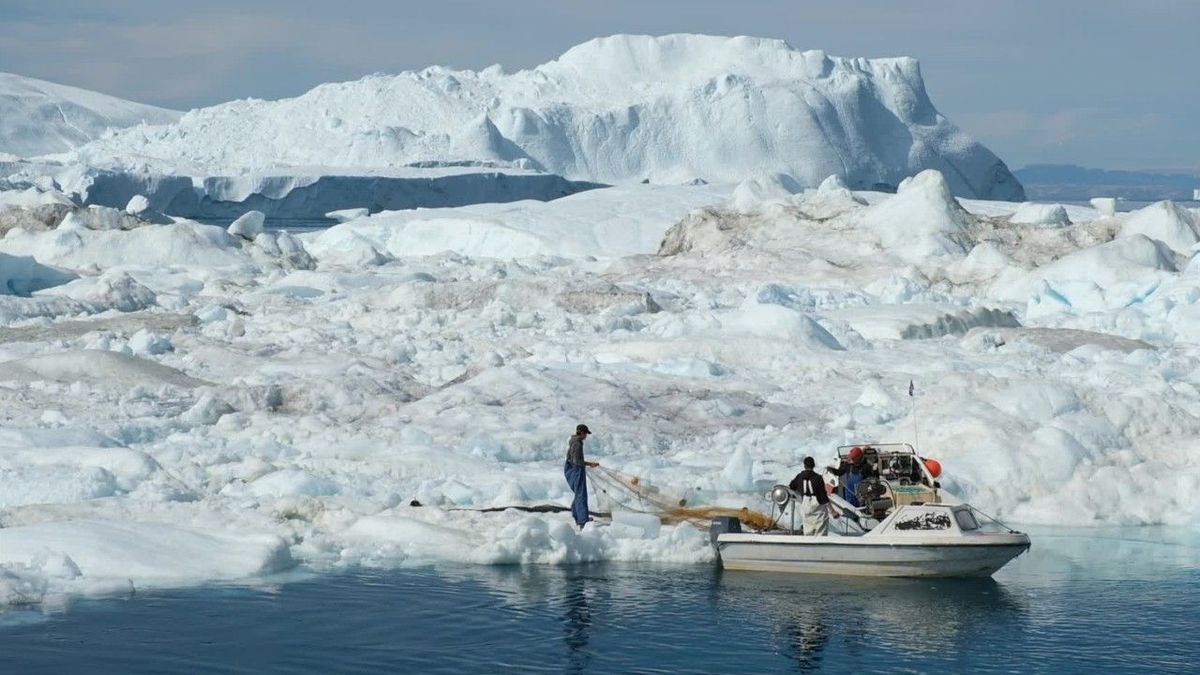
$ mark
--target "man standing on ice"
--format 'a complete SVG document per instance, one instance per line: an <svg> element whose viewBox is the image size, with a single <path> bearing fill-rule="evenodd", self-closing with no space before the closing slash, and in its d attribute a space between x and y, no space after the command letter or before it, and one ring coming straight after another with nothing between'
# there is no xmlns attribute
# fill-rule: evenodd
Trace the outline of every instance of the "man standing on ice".
<svg viewBox="0 0 1200 675"><path fill-rule="evenodd" d="M790 489L800 497L800 509L803 516L803 535L822 536L827 534L831 509L824 480L815 470L815 460L810 456L803 459L804 470L795 476L789 485Z"/></svg>
<svg viewBox="0 0 1200 675"><path fill-rule="evenodd" d="M566 479L574 495L571 511L573 518L581 530L587 522L593 520L589 517L586 468L600 466L595 462L589 462L584 459L583 444L587 436L591 433L587 426L583 424L578 424L574 435L570 438L564 471Z"/></svg>

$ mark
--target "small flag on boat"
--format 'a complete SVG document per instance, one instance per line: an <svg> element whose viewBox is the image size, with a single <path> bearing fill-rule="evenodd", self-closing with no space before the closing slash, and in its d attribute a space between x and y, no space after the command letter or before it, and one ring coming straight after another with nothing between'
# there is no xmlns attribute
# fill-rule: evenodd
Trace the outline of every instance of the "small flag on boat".
<svg viewBox="0 0 1200 675"><path fill-rule="evenodd" d="M912 380L910 380L908 391L908 395L911 397L914 396L915 389L914 384Z"/></svg>

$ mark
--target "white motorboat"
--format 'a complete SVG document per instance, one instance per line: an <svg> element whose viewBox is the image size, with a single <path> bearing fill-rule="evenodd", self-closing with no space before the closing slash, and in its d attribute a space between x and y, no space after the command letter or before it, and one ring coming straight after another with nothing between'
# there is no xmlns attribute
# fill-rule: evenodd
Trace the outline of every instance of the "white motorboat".
<svg viewBox="0 0 1200 675"><path fill-rule="evenodd" d="M923 504L899 506L878 525L862 535L809 536L785 532L751 532L729 531L716 533L715 542L722 566L727 569L839 575L905 577L987 577L1030 548L1030 538L1022 532L984 532L969 505Z"/></svg>
<svg viewBox="0 0 1200 675"><path fill-rule="evenodd" d="M1000 527L992 530L980 525L979 512L969 505L944 499L935 475L908 444L868 445L868 460L877 470L878 476L860 483L854 495L829 494L830 501L842 515L840 531L828 536L808 536L795 529L796 496L787 486L777 485L769 495L778 508L779 520L788 515L789 528L778 527L756 532L742 531L740 520L730 517L713 518L710 535L724 569L839 575L899 577L988 577L1031 547L1029 536L984 517Z"/></svg>

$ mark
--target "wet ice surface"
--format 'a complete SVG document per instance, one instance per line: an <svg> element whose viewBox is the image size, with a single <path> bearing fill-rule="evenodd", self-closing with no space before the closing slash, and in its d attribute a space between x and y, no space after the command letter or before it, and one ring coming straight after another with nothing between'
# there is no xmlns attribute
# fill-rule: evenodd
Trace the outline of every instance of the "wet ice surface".
<svg viewBox="0 0 1200 675"><path fill-rule="evenodd" d="M427 567L396 570L356 570L334 575L274 581L254 587L210 587L185 591L140 593L125 599L83 600L58 608L0 613L0 671L51 674L83 668L95 673L288 672L809 672L853 670L857 672L1184 672L1200 654L1200 646L1179 632L1194 620L1192 602L1200 588L1200 541L1194 532L1156 528L1112 530L1035 530L1033 549L990 580L862 580L751 573L723 573L708 565L604 564L563 567Z"/></svg>

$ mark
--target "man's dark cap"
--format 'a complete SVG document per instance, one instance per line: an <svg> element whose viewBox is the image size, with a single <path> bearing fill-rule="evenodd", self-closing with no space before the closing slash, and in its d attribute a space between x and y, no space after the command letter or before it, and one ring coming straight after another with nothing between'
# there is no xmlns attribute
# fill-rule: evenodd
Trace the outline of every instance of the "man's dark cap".
<svg viewBox="0 0 1200 675"><path fill-rule="evenodd" d="M583 435L590 435L591 433L587 425L583 424L579 424L576 428L576 434Z"/></svg>

